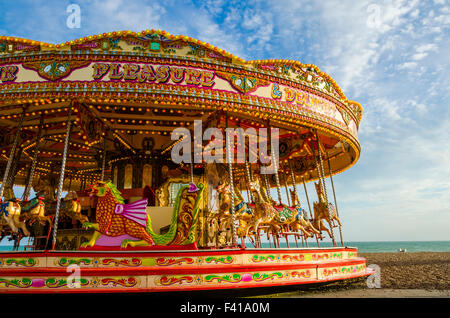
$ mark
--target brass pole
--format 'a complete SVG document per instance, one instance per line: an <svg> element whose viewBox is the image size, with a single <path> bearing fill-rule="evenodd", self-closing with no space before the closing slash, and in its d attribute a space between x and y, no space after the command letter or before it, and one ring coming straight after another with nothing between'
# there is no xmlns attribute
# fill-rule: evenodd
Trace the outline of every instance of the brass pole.
<svg viewBox="0 0 450 318"><path fill-rule="evenodd" d="M39 145L41 140L44 120L43 115L42 117L41 115L39 128L33 155L32 164L31 166L27 184L22 197L22 201L27 200L28 197L32 186L32 184L34 177L35 170L37 162L37 158L39 150Z"/></svg>
<svg viewBox="0 0 450 318"><path fill-rule="evenodd" d="M64 175L67 155L70 136L71 128L71 117L72 107L74 107L73 101L68 107L68 114L66 134L62 161L59 182L57 196L57 203L54 221L53 239L52 246L52 250L55 250L57 232L60 207L61 201L61 197L63 189Z"/></svg>
<svg viewBox="0 0 450 318"><path fill-rule="evenodd" d="M334 185L331 168L330 161L329 157L327 157L329 171L331 183L333 192L334 200L336 211L337 216L339 217L338 207L336 197ZM339 225L340 241L341 239L341 246L344 246L343 239L343 237L341 225Z"/></svg>
<svg viewBox="0 0 450 318"><path fill-rule="evenodd" d="M0 187L0 200L2 199L5 186L8 179L9 174L11 167L13 159L14 159L17 146L19 140L20 132L22 128L25 112L25 108L24 106L19 122L15 136L12 149L11 149L7 164L5 170L1 186Z"/></svg>
<svg viewBox="0 0 450 318"><path fill-rule="evenodd" d="M106 160L106 135L104 139L102 162L101 175L101 180L103 183L104 179L105 170Z"/></svg>
<svg viewBox="0 0 450 318"><path fill-rule="evenodd" d="M302 177L302 181L304 188L305 193L307 200L310 215L310 219L312 222L313 218L313 215L311 209L309 198L306 186L304 179L304 177ZM318 247L320 247L319 241L317 237L317 235L316 234L316 239Z"/></svg>
<svg viewBox="0 0 450 318"><path fill-rule="evenodd" d="M230 209L231 219L231 225L233 240L233 244L236 248L237 240L237 235L235 227L235 215L234 210L235 206L234 193L233 172L232 167L232 161L234 157L234 154L232 154L231 143L230 136L228 136L232 134L226 134L227 152L227 157L228 163L230 184L229 188L231 197L231 205ZM228 128L229 124L228 119L228 115L226 112L226 128Z"/></svg>
<svg viewBox="0 0 450 318"><path fill-rule="evenodd" d="M328 200L325 182L322 158L320 147L320 141L317 130L315 132L316 137L317 151L318 153L319 161L317 164L317 160L315 160L318 173L319 181L319 185L321 185L325 198L326 210L327 208L329 222L331 237L333 244L333 246L336 246L336 244L334 236L333 226L331 218L328 204Z"/></svg>

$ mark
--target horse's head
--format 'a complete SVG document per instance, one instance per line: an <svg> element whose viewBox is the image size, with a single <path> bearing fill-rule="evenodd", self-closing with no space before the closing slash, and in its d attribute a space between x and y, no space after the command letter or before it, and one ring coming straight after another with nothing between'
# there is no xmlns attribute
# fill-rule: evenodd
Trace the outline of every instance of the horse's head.
<svg viewBox="0 0 450 318"><path fill-rule="evenodd" d="M226 184L226 183L222 183L218 185L217 190L218 192L222 194L228 192L229 192L229 185Z"/></svg>
<svg viewBox="0 0 450 318"><path fill-rule="evenodd" d="M249 185L250 190L258 192L260 191L260 187L259 180L257 179L253 180L255 181L251 181L250 180Z"/></svg>

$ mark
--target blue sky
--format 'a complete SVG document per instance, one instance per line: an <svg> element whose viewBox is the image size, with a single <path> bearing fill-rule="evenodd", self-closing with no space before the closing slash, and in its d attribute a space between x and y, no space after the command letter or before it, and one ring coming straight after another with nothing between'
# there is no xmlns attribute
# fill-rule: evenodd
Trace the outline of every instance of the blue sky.
<svg viewBox="0 0 450 318"><path fill-rule="evenodd" d="M162 29L174 34L187 35L213 44L247 60L276 58L297 60L316 65L335 79L348 98L360 102L364 109L359 135L362 149L358 164L334 178L345 241L380 240L450 240L450 115L449 111L450 79L450 0L411 1L407 0L378 1L372 0L347 1L343 0L309 1L291 0L269 1L145 1L141 0L83 1L14 1L0 0L0 35L15 36L54 43L58 43L89 35L118 30ZM81 9L81 26L78 30L66 27L67 5L77 3Z"/></svg>

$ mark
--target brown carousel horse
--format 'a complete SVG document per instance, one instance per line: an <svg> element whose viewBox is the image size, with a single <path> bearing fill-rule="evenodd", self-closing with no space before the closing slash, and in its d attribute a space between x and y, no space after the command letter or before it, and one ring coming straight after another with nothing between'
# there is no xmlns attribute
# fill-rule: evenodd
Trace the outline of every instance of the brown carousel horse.
<svg viewBox="0 0 450 318"><path fill-rule="evenodd" d="M81 213L81 204L77 196L76 192L70 191L62 200L60 207L60 212L62 217L65 217L72 220L73 223L78 221L80 225L84 224L85 222L89 222L89 218Z"/></svg>
<svg viewBox="0 0 450 318"><path fill-rule="evenodd" d="M330 238L333 238L332 234L330 230L334 227L334 221L336 221L340 227L342 225L334 207L331 203L326 204L326 199L321 187L319 183L314 183L319 200L319 202L314 202L313 204L314 214L314 218L313 223L316 229L322 232L323 231L327 232ZM330 229L325 226L323 220L326 220L328 222Z"/></svg>

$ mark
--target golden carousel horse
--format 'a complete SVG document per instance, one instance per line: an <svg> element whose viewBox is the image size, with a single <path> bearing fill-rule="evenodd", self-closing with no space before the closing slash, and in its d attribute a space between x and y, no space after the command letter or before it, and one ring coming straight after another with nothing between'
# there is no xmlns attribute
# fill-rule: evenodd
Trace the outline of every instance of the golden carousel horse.
<svg viewBox="0 0 450 318"><path fill-rule="evenodd" d="M276 221L276 219L278 212L272 204L272 203L267 202L262 193L260 183L258 178L256 180L249 182L249 188L253 195L255 199L254 217L251 221L252 225L256 232L259 232L260 225L269 227L265 231L269 236L269 233L275 234L278 233L281 229L280 223Z"/></svg>
<svg viewBox="0 0 450 318"><path fill-rule="evenodd" d="M304 210L300 207L298 199L292 202L296 202L299 204L294 203L293 207L288 207L282 204L280 205L276 204L274 200L272 200L267 196L267 192L263 186L262 189L262 196L266 202L271 204L275 207L276 213L273 222L280 227L289 228L293 231L301 231L305 237L311 237L318 232L312 225L309 221L305 220L304 215Z"/></svg>
<svg viewBox="0 0 450 318"><path fill-rule="evenodd" d="M217 188L217 191L219 195L219 199L218 218L221 222L225 220L226 219L230 219L231 197L230 189L229 185L228 185L224 183L219 185Z"/></svg>
<svg viewBox="0 0 450 318"><path fill-rule="evenodd" d="M30 222L31 223L38 220L41 225L45 225L46 221L50 223L48 224L52 224L52 219L48 216L45 215L45 208L44 197L39 196L27 201L22 203L21 207L22 211L20 216L20 220L26 223Z"/></svg>
<svg viewBox="0 0 450 318"><path fill-rule="evenodd" d="M234 188L234 217L239 223L236 233L243 240L245 237L254 235L254 231L250 231L250 229L254 229L252 221L253 217L253 209L244 200L240 191L236 188ZM217 190L219 194L219 208L215 215L215 217L218 221L220 232L230 228L232 218L230 213L231 201L231 195L230 186L225 183L218 185Z"/></svg>
<svg viewBox="0 0 450 318"><path fill-rule="evenodd" d="M334 227L334 221L336 221L340 227L342 225L334 207L331 203L326 204L326 200L319 181L319 183L314 183L319 200L319 202L314 202L313 204L314 214L314 218L313 223L315 228L321 232L326 231L331 239L333 236L330 230ZM330 227L330 229L327 228L324 223L323 220L327 221Z"/></svg>
<svg viewBox="0 0 450 318"><path fill-rule="evenodd" d="M21 208L19 203L15 201L7 201L9 202L0 203L0 213L2 216L2 228L5 226L9 226L14 234L18 232L20 228L25 236L29 236L31 234L26 227L26 224L20 220Z"/></svg>
<svg viewBox="0 0 450 318"><path fill-rule="evenodd" d="M21 229L24 235L29 237L30 233L27 228L25 222L20 221L21 210L21 206L18 201L15 197L15 195L11 186L5 186L4 191L4 196L5 202L0 203L0 214L2 217L0 223L2 228L6 226L10 227L13 233L18 233L18 230Z"/></svg>
<svg viewBox="0 0 450 318"><path fill-rule="evenodd" d="M217 231L226 231L227 228L231 228L231 216L230 212L231 202L231 193L229 183L221 181L229 179L228 170L222 165L215 163L206 165L206 175L208 182L212 188L216 188L219 195L219 207L217 211L211 211L208 217L208 225L208 230L212 232L215 227ZM234 217L239 223L235 233L243 240L243 238L254 233L250 231L250 221L253 217L253 211L249 204L245 202L243 197L239 190L234 186Z"/></svg>
<svg viewBox="0 0 450 318"><path fill-rule="evenodd" d="M318 235L322 234L318 231L307 217L306 211L301 207L296 191L289 189L289 190L291 197L291 201L293 205L297 210L298 212L296 218L297 223L295 223L291 225L293 230L296 231L301 230L302 227L307 233L308 231L310 237L314 236L314 234Z"/></svg>

